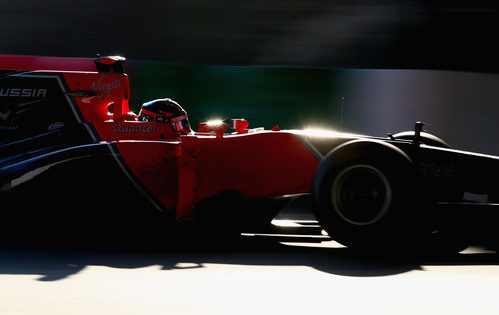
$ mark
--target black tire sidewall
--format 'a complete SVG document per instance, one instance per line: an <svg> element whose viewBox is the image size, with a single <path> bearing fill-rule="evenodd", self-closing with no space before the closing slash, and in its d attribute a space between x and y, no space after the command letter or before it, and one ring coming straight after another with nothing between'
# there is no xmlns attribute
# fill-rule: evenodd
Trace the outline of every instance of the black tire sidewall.
<svg viewBox="0 0 499 315"><path fill-rule="evenodd" d="M315 204L314 211L317 218L324 229L337 241L349 247L362 247L369 246L374 242L392 243L399 240L411 230L414 212L419 202L413 198L413 186L415 178L413 165L407 157L392 148L375 143L366 142L352 144L331 152L320 165L315 177L312 190L313 199ZM332 186L337 175L347 168L358 164L370 166L381 172L386 178L391 190L391 199L385 214L372 224L362 225L355 225L345 220L333 206L331 195Z"/></svg>

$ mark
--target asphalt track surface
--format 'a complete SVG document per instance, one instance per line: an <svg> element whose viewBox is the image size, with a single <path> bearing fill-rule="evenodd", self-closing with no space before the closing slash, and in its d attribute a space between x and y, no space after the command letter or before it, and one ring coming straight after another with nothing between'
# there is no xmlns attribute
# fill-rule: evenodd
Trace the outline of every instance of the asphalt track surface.
<svg viewBox="0 0 499 315"><path fill-rule="evenodd" d="M250 238L238 248L198 248L155 251L101 250L60 248L54 249L0 248L0 314L7 314L212 314L252 314L257 313L314 314L497 314L499 310L499 261L494 253L478 248L470 248L460 254L432 259L386 259L378 257L360 257L333 242L311 243L274 242L269 239Z"/></svg>
<svg viewBox="0 0 499 315"><path fill-rule="evenodd" d="M458 254L421 256L380 253L360 256L321 235L294 238L246 234L239 242L229 244L209 242L200 239L187 245L141 249L58 246L60 247L6 246L0 247L0 314L253 314L257 313L284 314L499 314L499 258L494 251L479 247L470 247ZM301 219L311 219L307 213L297 213Z"/></svg>

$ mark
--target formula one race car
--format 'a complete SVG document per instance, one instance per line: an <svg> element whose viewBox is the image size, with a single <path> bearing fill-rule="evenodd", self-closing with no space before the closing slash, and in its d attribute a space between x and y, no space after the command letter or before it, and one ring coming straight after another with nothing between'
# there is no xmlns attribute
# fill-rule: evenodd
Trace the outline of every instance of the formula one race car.
<svg viewBox="0 0 499 315"><path fill-rule="evenodd" d="M165 222L203 222L217 230L235 226L239 229L257 228L267 225L288 202L300 194L311 194L317 219L332 238L348 246L367 246L379 241L394 242L411 235L430 233L440 228L442 221L438 207L469 204L463 198L464 192L487 195L491 203L498 194L497 185L491 185L499 176L499 157L453 150L442 140L422 131L422 123L416 123L415 130L380 138L316 130L249 129L249 123L243 119L232 119L229 126L221 121L201 123L196 132L191 129L186 111L172 99L158 99L144 104L138 115L129 111L129 80L123 69L124 58L115 56L90 59L11 56L0 57L0 106L0 205L3 226L38 226L42 234L55 230L49 224L69 226L73 223L84 226L89 231L120 226L130 233L133 229L147 230L151 221L165 229L172 227Z"/></svg>

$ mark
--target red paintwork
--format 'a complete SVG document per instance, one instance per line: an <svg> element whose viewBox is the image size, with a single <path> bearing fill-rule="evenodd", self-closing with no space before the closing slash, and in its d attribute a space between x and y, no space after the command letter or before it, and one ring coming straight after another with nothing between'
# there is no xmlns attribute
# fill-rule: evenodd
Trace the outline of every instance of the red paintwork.
<svg viewBox="0 0 499 315"><path fill-rule="evenodd" d="M174 210L179 221L195 219L194 207L197 203L224 191L238 191L243 198L252 199L309 192L311 184L318 162L292 133L261 131L242 135L232 135L226 134L222 137L196 133L177 137L177 141L137 141L117 140L116 145L122 157L134 174L163 204L168 209ZM157 124L137 122L144 125Z"/></svg>
<svg viewBox="0 0 499 315"><path fill-rule="evenodd" d="M244 119L231 119L230 122L231 128L235 130L238 133L243 134L248 132L247 128L249 127L249 122Z"/></svg>
<svg viewBox="0 0 499 315"><path fill-rule="evenodd" d="M98 62L104 64L113 64L117 61L111 58L99 58Z"/></svg>
<svg viewBox="0 0 499 315"><path fill-rule="evenodd" d="M314 174L319 162L300 142L293 133L274 128L275 131L251 130L246 129L249 124L241 119L237 121L238 134L224 134L227 124L214 135L205 133L193 133L186 135L179 135L168 124L137 121L137 116L129 111L130 88L127 74L116 73L97 73L93 59L6 56L0 56L0 68L9 69L40 70L60 70L70 91L87 90L95 91L96 95L89 97L73 97L77 104L86 123L93 125L99 136L101 141L115 143L118 151L132 173L162 204L165 208L174 211L178 220L195 220L194 206L199 202L225 191L238 191L243 198L254 199L309 192Z"/></svg>
<svg viewBox="0 0 499 315"><path fill-rule="evenodd" d="M60 71L83 71L96 72L97 69L92 59L88 58L67 58L53 57L31 56L0 55L0 69L19 70L37 70Z"/></svg>
<svg viewBox="0 0 499 315"><path fill-rule="evenodd" d="M94 122L99 123L114 117L108 114L108 106L113 104L113 112L116 120L118 120L129 111L129 101L130 93L128 75L117 73L93 73L63 72L64 78L70 90L90 90L96 92L97 96L87 97L77 97L75 98L84 117L87 122Z"/></svg>
<svg viewBox="0 0 499 315"><path fill-rule="evenodd" d="M179 188L181 192L177 209L177 219L191 218L193 208L196 203L224 191L239 191L243 198L253 199L299 193L310 192L313 176L318 165L318 161L299 141L293 134L286 132L273 132L264 131L240 135L225 135L221 138L203 136L194 134L181 137L182 152L180 170L180 181Z"/></svg>
<svg viewBox="0 0 499 315"><path fill-rule="evenodd" d="M237 135L225 135L221 138L214 136L195 134L180 136L176 142L156 141L152 142L120 140L115 143L122 157L134 174L163 204L166 208L174 210L179 221L195 219L194 207L197 203L224 191L237 191L245 199L254 199L299 193L309 192L311 184L318 162L292 133L258 132L253 134Z"/></svg>
<svg viewBox="0 0 499 315"><path fill-rule="evenodd" d="M165 207L175 211L178 220L195 220L194 206L199 202L224 191L238 191L243 198L253 199L298 193L309 192L314 173L318 165L318 161L299 141L291 132L260 131L235 135L222 134L228 125L215 136L200 133L180 136L167 124L151 122L142 122L124 119L128 113L129 85L127 75L110 73L101 74L63 73L70 90L93 90L97 92L97 96L75 99L86 121L92 124L103 141L115 142L118 150L129 168L148 190L152 192ZM108 113L108 106L113 103L114 114ZM248 126L248 122L242 124L245 130Z"/></svg>

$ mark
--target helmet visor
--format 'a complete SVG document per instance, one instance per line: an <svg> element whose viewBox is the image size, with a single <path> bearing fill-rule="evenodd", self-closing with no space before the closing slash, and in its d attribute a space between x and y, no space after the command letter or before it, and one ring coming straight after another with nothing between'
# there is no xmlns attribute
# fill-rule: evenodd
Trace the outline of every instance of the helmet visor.
<svg viewBox="0 0 499 315"><path fill-rule="evenodd" d="M185 134L190 132L191 130L191 128L189 122L187 118L187 115L183 115L178 117L173 118L170 120L173 128L177 131Z"/></svg>

